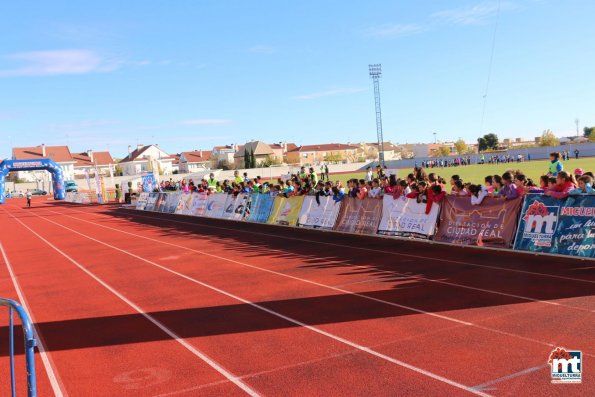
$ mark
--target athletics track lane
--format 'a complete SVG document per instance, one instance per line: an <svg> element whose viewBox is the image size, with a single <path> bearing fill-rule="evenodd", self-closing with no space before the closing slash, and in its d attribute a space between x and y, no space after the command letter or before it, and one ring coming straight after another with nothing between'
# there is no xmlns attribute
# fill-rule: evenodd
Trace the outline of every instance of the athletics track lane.
<svg viewBox="0 0 595 397"><path fill-rule="evenodd" d="M250 369L248 381L265 394L272 395L291 393L301 394L324 393L328 395L363 394L386 394L398 389L406 393L418 393L461 394L461 390L457 389L441 380L436 380L369 353L356 350L351 346L295 324L255 309L248 304L229 306L228 298L190 282L186 286L176 285L180 278L163 272L109 248L90 243L84 238L39 218L31 210L26 216L24 223L103 279L112 284L115 289L122 289L130 299L152 310L151 314L183 336L189 335L186 340L220 353L211 355L230 368L234 367ZM171 311L176 304L186 308L195 303L201 304L197 315L195 311ZM230 326L257 325L257 330L229 332ZM178 297L177 301L163 303L162 296ZM78 341L82 346L76 346L77 350L86 348L86 341ZM160 350L160 354L171 354L166 348ZM225 333L219 336L221 326ZM39 324L43 334L44 324ZM318 375L313 383L313 374ZM185 287L190 289L186 294ZM253 370L260 367L260 371Z"/></svg>
<svg viewBox="0 0 595 397"><path fill-rule="evenodd" d="M299 300L293 299L297 302L293 305L297 307L287 306L283 301L283 310L293 310L292 315L301 315L299 312L304 303L310 302L306 300L302 302L304 293L308 294L309 293L318 298L323 297L322 306L318 299L311 302L322 309L320 314L316 314L308 313L304 314L304 320L311 321L317 323L321 323L320 316L329 316L330 320L321 322L324 324L331 322L329 324L335 328L331 328L331 332L337 333L340 332L345 332L349 333L349 323L355 320L348 315L345 320L346 313L340 313L337 317L336 313L333 318L334 311L335 313L338 306L340 308L346 305L352 309L348 312L359 311L366 313L372 310L371 314L364 316L360 319L357 319L357 328L362 328L364 333L356 337L361 338L366 332L364 331L371 331L371 338L375 340L377 335L384 337L387 332L390 336L390 333L397 334L402 337L406 335L412 339L416 345L419 345L419 341L415 339L417 330L415 324L419 324L419 329L425 329L429 328L438 333L438 339L444 339L444 334L440 335L440 327L436 326L436 321L440 322L444 320L437 320L433 318L429 320L425 319L416 318L416 316L423 317L416 314L413 318L410 313L406 315L395 311L387 311L386 305L382 305L383 309L373 306L369 306L367 301L365 305L357 301L362 299L359 298L352 301L341 298L341 300L337 301L327 299L328 291L324 293L320 290L309 292L307 288L303 285L296 284L295 287L291 288L287 286L282 287L279 292L282 293L284 289L295 290L292 294L296 293L300 296ZM254 275L246 273L247 274L242 273L245 280L241 280L243 281L256 284L261 281L261 285L254 289L261 291L264 296L266 296L267 287L269 290L271 285L278 283L278 281L264 277L264 275L255 273ZM401 354L410 355L411 358L421 355L425 355L440 352L441 346L434 341L432 346L432 340L437 338L430 338L428 342L427 352L417 349L412 352L407 351L406 346L399 346L399 351ZM257 262L260 264L265 263L275 268L282 269L283 272L290 270L294 265L298 267L299 263L291 264L293 263L285 258L283 260L275 262L276 261L261 260ZM324 263L321 263L322 266L315 268L307 268L308 272L305 273L306 276L320 276L320 273L327 269ZM128 228L137 232L150 233L160 229L153 228L149 228L144 225L140 228L134 225L128 224ZM91 233L95 236L101 236L102 241L110 236L112 233L106 233L106 230L100 230L98 229L92 232L89 230L83 232L87 234ZM215 279L227 273L238 273L240 271L237 265L236 268L231 267L227 270L214 274ZM500 344L517 348L518 347L505 340L502 341L491 339L484 344ZM401 319L405 317L406 325L413 325L413 331L406 326L398 327L399 324L394 322L393 318ZM225 263L213 262L211 257L208 262L209 266L215 264L220 271L224 266L229 266L229 262ZM378 328L378 318L385 320L388 319L393 322L386 324L385 328ZM428 295L436 297L434 294L447 294L450 292L446 290L443 291L427 290ZM457 338L466 343L466 344L473 343L473 337L470 342L468 335L462 334ZM325 275L320 282L329 283L339 276L335 274L336 275L332 275L332 279ZM238 261L246 262L248 257L252 262L255 259L244 253ZM141 251L142 247L130 246L129 248L128 241L124 249L133 251L137 249ZM508 302L504 301L499 303L495 302L490 302L489 305L503 305L513 303L519 304L516 302ZM199 240L194 236L194 238L189 240L187 235L184 244L194 243ZM263 248L260 259L266 259L272 257L265 254L269 253ZM302 252L304 247L297 245L292 247L292 251L297 251ZM121 234L118 238L114 236L114 241L110 242L115 245L118 240L123 240ZM209 248L217 249L214 242L206 244ZM177 251L174 249L169 249L161 247L161 252ZM87 230L84 226L76 224L77 230ZM380 285L388 285L386 281L379 285L373 285L374 288L379 288ZM391 296L390 299L394 298L398 300L403 298L403 296ZM118 223L123 221L116 222L115 223L112 218L112 226L117 223L119 227L125 227ZM209 234L203 230L203 236L200 237L208 238ZM360 283L352 285L356 286L369 285L366 283ZM469 373L462 372L462 376L469 378ZM478 339L484 339L483 335L478 335L474 337ZM526 349L522 352L532 355L534 354ZM437 364L432 360L427 364L430 366ZM60 222L66 224L68 223L67 219L61 219ZM230 245L229 248L238 249L239 246ZM225 288L237 288L235 285L228 286L226 285ZM499 361L499 357L492 357L491 360ZM406 266L412 267L416 267L415 264L410 263ZM505 369L510 371L510 367L500 365ZM57 208L61 211L68 212L65 208ZM192 264L192 257L185 260ZM155 255L159 255L158 251L157 253L151 253L152 259ZM52 213L44 214L44 216L51 217ZM167 236L167 238L174 238L179 239L179 237L171 236ZM157 258L167 262L167 258L160 257L162 258ZM461 312L463 308L458 307L457 312ZM222 222L219 224L230 225L229 223ZM328 269L335 270L335 267L330 266ZM85 208L85 211L92 212L89 208ZM465 351L465 347L463 347L459 353ZM93 216L102 217L101 213ZM162 219L161 222L167 223L167 220ZM540 376L542 377L544 371L540 371ZM255 296L253 299L262 298L259 296ZM543 305L543 303L534 302L539 305ZM474 357L468 357L468 359L474 360ZM419 335L420 339L424 337L424 335ZM201 276L207 275L204 271ZM424 290L429 287L430 286L424 286ZM73 210L73 214L79 211ZM231 244L228 240L225 244ZM172 266L168 262L166 266ZM483 303L483 306L487 306L487 303ZM282 265L286 265L289 267L282 267ZM185 219L183 218L175 217L178 219ZM447 356L452 353L447 352ZM180 260L173 262L182 262ZM482 305L477 305L478 307L482 307ZM351 295L349 298L354 299ZM82 214L78 213L78 217ZM271 302L275 304L279 302ZM297 309L298 313L294 313ZM411 345L410 341L407 345ZM424 347L427 343L423 343ZM523 350L523 346L519 347ZM268 273L267 277L271 275ZM74 223L71 227L75 226ZM326 250L328 254L330 252ZM435 368L431 368L432 371ZM123 222L124 225L127 223ZM204 246L202 248L204 251ZM342 268L341 270L346 270Z"/></svg>
<svg viewBox="0 0 595 397"><path fill-rule="evenodd" d="M571 312L576 311L573 306L567 305L559 310L557 306L546 305L545 302L537 302L536 304L539 308L523 308L521 309L517 307L513 312L513 314L518 315L519 318L526 317L530 317L529 325L535 326L535 323L544 323L549 325L552 321L546 321L553 316L560 320L560 319L564 322L565 326L562 332L558 337L560 330L559 328L548 329L549 333L543 331L542 333L546 338L553 338L548 340L552 340L559 343L565 333L566 334L572 337L566 340L570 343L588 343L590 339L589 336L592 329L592 318L588 312L580 316L580 309L578 313L573 313ZM194 239L193 241L202 243L203 247L200 249L205 250L204 246L207 245L210 248L216 249L218 247L213 247L214 242L210 242L206 244L201 239ZM504 319L504 321L498 321L499 324L516 324L518 319L512 318L510 319ZM503 349L507 356L510 350L516 350L515 346L509 343L503 342L502 345L508 346L508 349ZM438 291L438 295L451 296L457 296L451 291ZM566 320L561 316L567 308L570 308L570 314ZM226 241L226 247L234 252L238 247L233 245L229 245L230 243ZM526 349L519 349L521 355L532 355L532 353ZM504 316L501 315L495 315L486 319L491 320L498 319ZM259 246L254 246L252 251L256 251L262 254L263 250L259 250ZM245 259L251 255L244 255L242 259L237 259L245 263L247 259ZM436 296L436 291L426 291L432 296ZM579 296L577 299L593 299L588 297L581 297L580 294L575 294ZM580 264L580 261L570 261L575 265ZM467 294L467 298L471 299L475 299L474 296ZM529 368L534 368L545 369L539 367L541 365L537 365ZM544 288L543 282L537 284L541 288ZM521 335L522 333L522 328L517 323L516 328L521 328ZM569 293L564 293L560 295L566 297ZM550 351L547 347L545 355ZM258 261L261 267L263 261ZM547 342L542 342L542 344L547 346ZM492 359L497 361L497 357L492 357ZM556 287L554 286L548 286L546 283L545 287ZM445 365L448 366L448 360L446 360ZM538 279L542 279L543 277L539 275ZM271 264L270 260L265 263ZM583 351L591 351L591 350L584 349ZM167 240L162 235L162 239ZM506 356L501 359L506 360ZM522 361L520 356L518 361ZM479 357L476 361L481 361ZM166 223L167 223L167 220L162 220ZM195 226L200 228L200 225ZM219 268L221 265L217 264ZM570 322L574 320L573 324ZM521 372L526 369L518 371ZM557 309L560 313L556 312ZM138 233L138 230L134 231ZM409 294L411 291L407 291ZM585 306L589 306L587 303ZM542 318L539 318L540 314ZM494 356L493 352L491 356ZM286 261L281 262L285 263ZM509 367L503 366L507 368Z"/></svg>

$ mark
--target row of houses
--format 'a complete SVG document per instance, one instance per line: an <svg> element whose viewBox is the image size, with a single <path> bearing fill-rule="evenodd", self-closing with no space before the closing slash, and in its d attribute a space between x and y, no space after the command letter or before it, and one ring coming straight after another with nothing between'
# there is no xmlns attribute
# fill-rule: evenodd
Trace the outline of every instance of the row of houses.
<svg viewBox="0 0 595 397"><path fill-rule="evenodd" d="M163 175L182 173L191 173L211 168L244 168L247 155L259 166L279 164L313 165L332 162L353 162L376 159L378 155L378 143L347 144L337 143L299 146L293 143L284 142L269 144L262 141L253 141L240 145L216 146L210 150L195 150L172 154L168 153L157 144L129 146L127 155L121 159L116 159L107 151L94 151L90 150L80 153L71 152L68 146L51 146L41 145L33 147L12 148L12 160L31 160L43 158L51 158L62 166L66 179L84 178L87 174L94 174L96 170L105 175L113 173L127 176L138 175L147 171L158 172ZM384 145L385 159L389 160L402 158L398 147L387 141ZM13 176L18 179L32 183L37 177L34 172L22 171Z"/></svg>

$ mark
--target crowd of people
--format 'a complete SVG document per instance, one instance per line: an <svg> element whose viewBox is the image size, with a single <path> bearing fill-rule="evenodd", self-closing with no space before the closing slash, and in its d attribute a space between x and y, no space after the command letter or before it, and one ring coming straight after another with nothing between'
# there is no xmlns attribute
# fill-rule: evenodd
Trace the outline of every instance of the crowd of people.
<svg viewBox="0 0 595 397"><path fill-rule="evenodd" d="M500 175L487 175L483 184L465 182L459 175L452 175L447 181L435 172L427 172L424 167L414 167L413 171L403 178L399 178L378 165L375 170L368 166L364 179L353 178L347 181L346 186L340 181L331 182L327 173L320 174L326 181L320 178L313 168L301 167L299 172L275 181L263 181L261 177L249 178L246 172L242 175L235 171L233 179L217 181L214 174L200 181L186 180L161 182L159 191L170 191L220 193L236 194L243 193L266 193L287 197L303 195L313 195L319 197L331 197L336 201L341 201L345 196L360 199L369 198L380 199L387 195L397 198L403 196L426 204L429 212L432 203L442 201L446 195L466 196L470 198L472 204L479 205L485 197L494 197L506 200L515 199L529 193L539 193L560 199L577 194L595 194L593 172L586 172L579 167L572 172L564 170L561 153L551 153L549 167L538 181L534 181L519 170L510 170Z"/></svg>

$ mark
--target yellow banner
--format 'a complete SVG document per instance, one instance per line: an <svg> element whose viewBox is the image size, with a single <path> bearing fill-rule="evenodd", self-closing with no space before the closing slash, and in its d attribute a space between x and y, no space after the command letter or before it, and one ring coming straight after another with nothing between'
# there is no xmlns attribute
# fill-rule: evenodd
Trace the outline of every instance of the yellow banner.
<svg viewBox="0 0 595 397"><path fill-rule="evenodd" d="M274 204L271 213L267 222L269 224L296 226L299 218L299 214L304 200L304 196L294 196L289 198L278 196L274 199Z"/></svg>

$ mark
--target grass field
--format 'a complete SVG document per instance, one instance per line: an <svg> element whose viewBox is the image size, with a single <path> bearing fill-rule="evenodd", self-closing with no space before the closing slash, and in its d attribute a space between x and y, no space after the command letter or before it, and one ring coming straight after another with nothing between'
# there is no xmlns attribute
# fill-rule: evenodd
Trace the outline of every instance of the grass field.
<svg viewBox="0 0 595 397"><path fill-rule="evenodd" d="M462 178L464 182L479 183L484 183L484 177L487 175L501 174L511 169L523 171L527 177L532 179L537 183L540 176L547 173L549 160L543 161L529 161L521 163L493 164L474 165L457 167L426 169L427 172L434 172L441 176L448 181L452 175L457 174ZM564 169L573 173L576 168L582 168L586 171L595 171L595 157L591 157L575 160L574 159L564 162ZM354 178L362 179L366 174L361 172L345 174L331 174L332 181L340 180L344 183L348 180ZM413 170L409 168L407 169L398 169L397 172L398 177L403 178Z"/></svg>

